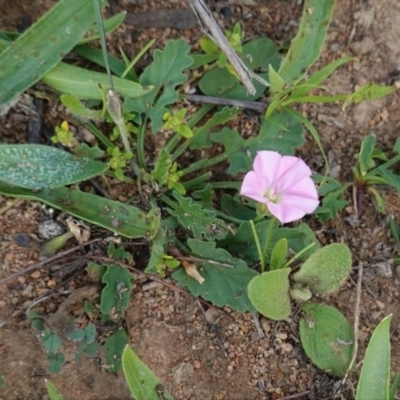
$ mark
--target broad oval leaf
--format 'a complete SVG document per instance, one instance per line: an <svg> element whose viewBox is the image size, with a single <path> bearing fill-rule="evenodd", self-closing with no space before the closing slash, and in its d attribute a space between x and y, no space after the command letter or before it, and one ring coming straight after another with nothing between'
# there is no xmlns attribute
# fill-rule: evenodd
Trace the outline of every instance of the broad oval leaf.
<svg viewBox="0 0 400 400"><path fill-rule="evenodd" d="M291 310L289 293L289 281L288 277L291 270L289 267L281 269L265 272L260 275L253 278L250 282L248 286L249 297L256 310L265 316L274 320L283 320L289 316Z"/></svg>
<svg viewBox="0 0 400 400"><path fill-rule="evenodd" d="M337 376L343 376L346 372L351 360L353 348L353 331L351 326L347 319L335 308L325 305L321 305L313 303L306 303L301 307L305 314L300 321L300 336L303 347L308 357L320 368L328 373Z"/></svg>
<svg viewBox="0 0 400 400"><path fill-rule="evenodd" d="M71 184L85 180L102 173L109 167L106 164L89 159L77 157L71 154L53 147L38 145L0 145L0 180L15 186L38 190L48 188L55 188Z"/></svg>
<svg viewBox="0 0 400 400"><path fill-rule="evenodd" d="M327 295L332 293L338 289L349 276L351 269L351 253L349 249L346 245L339 243L334 243L317 250L309 257L301 267L299 271L293 275L293 279L297 282L308 286L314 294Z"/></svg>

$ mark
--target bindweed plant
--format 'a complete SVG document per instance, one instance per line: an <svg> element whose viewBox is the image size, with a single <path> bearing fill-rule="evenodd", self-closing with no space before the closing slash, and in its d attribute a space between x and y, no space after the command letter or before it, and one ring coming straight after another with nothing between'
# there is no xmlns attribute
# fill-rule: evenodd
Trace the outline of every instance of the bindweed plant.
<svg viewBox="0 0 400 400"><path fill-rule="evenodd" d="M124 329L118 327L118 323L123 317L125 311L129 305L132 291L132 277L128 270L111 261L100 264L89 262L87 269L88 273L92 280L101 282L103 287L99 298L85 300L84 311L86 317L77 319L69 315L68 309L63 305L52 318L47 319L35 311L28 312L28 319L32 322L32 326L48 355L48 372L53 373L59 373L66 359L62 350L63 341L71 342L76 344L75 362L79 363L83 356L96 357L100 354L103 354L104 363L103 367L110 372L120 371L122 364L122 353L128 342L128 336ZM110 260L132 263L132 255L122 248L118 248L111 242L108 249ZM98 335L94 324L98 319L104 324L109 325L110 334L100 343L95 339Z"/></svg>
<svg viewBox="0 0 400 400"><path fill-rule="evenodd" d="M344 101L344 105L377 98L393 92L395 88L370 84L349 95L331 96L310 95L311 90L320 90L324 80L340 66L354 60L348 57L337 60L310 76L306 73L321 53L335 1L306 0L298 33L282 62L278 46L264 36L245 43L239 24L229 35L247 69L269 83L269 90L259 81L255 81L255 92L249 95L219 51L211 50L209 41L201 41L206 54L194 54L183 39L169 40L163 50L154 50L152 62L139 75L132 68L137 60L119 59L87 46L86 42L96 36L91 26L99 12L97 1L85 0L74 2L60 0L57 5L20 37L12 38L2 33L0 43L4 50L0 55L0 105L4 105L40 80L61 94L62 104L96 137L96 144L81 143L64 122L56 130L53 142L63 148L38 145L0 145L0 193L44 203L130 240L145 240L149 251L144 271L149 274L170 275L195 296L199 296L219 307L226 306L241 312L258 312L277 321L287 318L291 312L291 299L298 303L303 313L300 323L300 337L306 352L319 367L335 375L343 375L350 362L354 336L347 320L336 308L310 301L313 296L325 297L339 289L351 272L351 253L345 244L332 244L322 248L311 229L305 222L284 226L314 212L331 215L330 202L323 203L324 209L318 211L319 197L337 192L336 183L327 176L313 176L320 184L318 189L311 178L311 170L304 162L292 154L305 143L304 126L309 130L319 148L323 150L317 131L307 119L293 108L294 103ZM118 323L129 305L133 278L127 270L116 262L102 265L90 263L87 270L104 284L99 301L87 302L85 312L104 323ZM78 183L100 175L111 185L122 182L132 189L133 197L125 203L81 190ZM128 338L125 330L118 329L104 341L104 353L110 371L120 370ZM225 125L238 117L243 106L261 110L259 132L248 137ZM191 73L206 101L193 112L181 104L183 99L191 100L182 90ZM60 56L70 51L111 70L112 76L63 63ZM46 349L58 357L61 344L59 333L43 325L38 333ZM77 328L75 320L70 323L84 350L94 342L84 331L91 324ZM162 132L166 142L153 154L145 149L149 136ZM109 256L115 260L132 262L132 258L121 248L109 247ZM214 180L212 169L217 164L223 165L223 172ZM119 18L105 23L109 31L118 26ZM268 107L256 101L267 94L270 101ZM104 124L112 125L111 132L101 132ZM248 173L241 183L242 173ZM32 52L38 46L39 54Z"/></svg>

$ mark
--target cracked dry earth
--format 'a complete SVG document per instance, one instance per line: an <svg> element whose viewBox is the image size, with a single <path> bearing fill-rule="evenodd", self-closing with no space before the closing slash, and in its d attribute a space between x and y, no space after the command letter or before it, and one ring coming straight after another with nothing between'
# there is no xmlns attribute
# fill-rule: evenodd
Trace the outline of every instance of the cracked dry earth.
<svg viewBox="0 0 400 400"><path fill-rule="evenodd" d="M132 345L142 359L158 376L175 399L251 400L266 399L353 399L359 371L352 373L345 384L314 367L301 348L298 331L298 311L294 309L291 317L281 322L274 322L261 318L259 330L251 315L241 315L226 308L217 322L206 314L198 302L163 285L139 278L135 282L132 300L124 322ZM0 391L1 400L48 400L44 378L52 379L67 400L130 399L122 374L113 374L105 372L102 359L84 359L78 366L72 361L75 350L72 346L64 348L68 361L60 374L50 376L46 371L46 355L25 317L24 310L41 295L60 284L53 296L39 303L35 309L41 309L50 319L62 306L75 316L84 318L83 307L84 299L93 295L93 284L83 270L64 284L64 280L72 273L60 265L28 273L0 285L0 323L15 314L0 330L0 372L6 382ZM399 248L390 235L387 218L392 217L400 224L400 200L398 194L386 188L381 188L388 209L385 215L379 214L372 198L366 197L364 215L358 220L355 215L351 192L346 194L350 202L349 206L325 225L311 220L312 226L322 243L343 242L350 246L354 261L354 273L345 286L328 300L353 321L358 267L364 268L360 314L360 349L358 360L362 359L371 332L383 316L393 312L391 336L393 374L400 370L400 324L399 291L400 271L393 260ZM314 70L344 55L356 56L361 63L351 63L339 69L326 83L329 94L351 92L367 82L390 84L399 80L400 34L400 3L396 0L369 1L339 0L335 12L324 51ZM351 167L365 133L374 133L382 150L390 151L400 132L399 94L395 93L387 98L342 109L340 104L324 105L304 105L301 109L315 124L332 165L332 172L341 182L351 181ZM40 204L24 201L10 204L11 199L0 195L0 279L37 263L43 241L38 234L39 224L48 217ZM294 36L301 12L301 6L296 1L258 0L251 1L215 1L215 14L224 29L241 20L246 39L265 34L282 44ZM130 57L150 38L156 38L156 47L162 47L168 38L185 37L189 44L195 44L201 33L197 26L182 30L125 24L108 39L110 47L116 49L121 46ZM0 28L8 30L25 28L54 3L50 1L0 0ZM30 116L16 107L0 119L0 142L17 143L26 141L26 127ZM115 11L125 9L134 14L165 8L178 9L186 7L184 2L125 1L109 1ZM321 154L311 140L300 154L315 171L322 171ZM44 111L44 130L51 131L62 118L55 107ZM143 250L138 246L133 255L137 268L143 264ZM94 246L85 251L102 252L104 247ZM246 125L239 120L238 126Z"/></svg>

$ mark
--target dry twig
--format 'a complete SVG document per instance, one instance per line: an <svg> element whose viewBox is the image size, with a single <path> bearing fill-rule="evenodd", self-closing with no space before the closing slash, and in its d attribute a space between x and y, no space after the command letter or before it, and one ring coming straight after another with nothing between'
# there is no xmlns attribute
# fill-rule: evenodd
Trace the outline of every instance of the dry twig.
<svg viewBox="0 0 400 400"><path fill-rule="evenodd" d="M257 75L246 67L243 62L232 48L208 9L203 0L187 0L193 9L199 20L205 33L213 40L226 56L243 84L251 95L255 94L256 90L251 80L251 78L255 79L267 87L269 86L269 83Z"/></svg>

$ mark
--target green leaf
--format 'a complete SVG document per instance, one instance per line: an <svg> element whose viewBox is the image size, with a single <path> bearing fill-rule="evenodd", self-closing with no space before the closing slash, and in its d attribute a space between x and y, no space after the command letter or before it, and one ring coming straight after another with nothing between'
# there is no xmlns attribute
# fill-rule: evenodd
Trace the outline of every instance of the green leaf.
<svg viewBox="0 0 400 400"><path fill-rule="evenodd" d="M65 363L65 355L62 353L49 353L47 358L49 362L48 368L47 369L49 373L53 374L60 373L62 367Z"/></svg>
<svg viewBox="0 0 400 400"><path fill-rule="evenodd" d="M99 121L103 120L102 111L100 110L93 110L85 107L83 103L76 97L72 95L68 94L60 95L60 100L65 107L73 114L79 117L87 118L92 120Z"/></svg>
<svg viewBox="0 0 400 400"><path fill-rule="evenodd" d="M223 194L221 201L221 211L222 209L226 215L236 218L240 220L247 221L256 218L257 214L256 211L249 208L243 205L237 198L227 194Z"/></svg>
<svg viewBox="0 0 400 400"><path fill-rule="evenodd" d="M397 244L398 243L400 242L400 226L397 224L396 223L393 217L391 217L389 221L389 225L391 230L392 236Z"/></svg>
<svg viewBox="0 0 400 400"><path fill-rule="evenodd" d="M196 126L193 130L194 136L190 140L190 149L198 149L206 147L211 147L212 143L210 139L210 131L217 126L225 123L230 120L235 118L239 113L239 109L235 107L224 107L219 111L214 113L207 121L204 125L200 126Z"/></svg>
<svg viewBox="0 0 400 400"><path fill-rule="evenodd" d="M400 176L395 174L389 170L384 168L378 170L380 175L384 178L386 184L391 186L392 187L398 192L400 192Z"/></svg>
<svg viewBox="0 0 400 400"><path fill-rule="evenodd" d="M150 249L150 257L148 263L146 267L145 272L150 274L155 273L164 274L161 268L160 261L165 253L165 247L167 243L167 235L166 230L167 228L163 226L158 232L156 236L153 238Z"/></svg>
<svg viewBox="0 0 400 400"><path fill-rule="evenodd" d="M298 31L290 46L289 50L278 72L280 76L285 82L290 84L299 79L306 74L307 70L320 56L325 41L327 29L328 29L336 1L334 0L305 0L303 8L303 13Z"/></svg>
<svg viewBox="0 0 400 400"><path fill-rule="evenodd" d="M52 334L49 328L47 328L43 333L42 339L45 349L50 352L57 352L61 346L61 340L56 334Z"/></svg>
<svg viewBox="0 0 400 400"><path fill-rule="evenodd" d="M269 266L271 270L280 269L284 263L287 255L288 247L288 242L286 238L280 238L273 248L272 252L271 253L271 259L269 265Z"/></svg>
<svg viewBox="0 0 400 400"><path fill-rule="evenodd" d="M342 108L346 108L349 103L353 102L357 104L365 100L376 100L395 92L398 89L394 86L381 86L375 83L371 83L364 86L352 94L349 99L345 101Z"/></svg>
<svg viewBox="0 0 400 400"><path fill-rule="evenodd" d="M230 164L227 172L233 175L242 172L246 172L252 169L252 164L257 151L264 150L271 150L288 155L293 154L295 149L304 143L303 128L300 122L295 116L284 111L280 113L273 113L271 117L274 123L264 118L261 119L261 126L258 136L247 139L243 139L238 132L225 127L222 131L211 136L212 141L223 144L225 148L223 155Z"/></svg>
<svg viewBox="0 0 400 400"><path fill-rule="evenodd" d="M99 343L94 341L95 342L90 343L86 346L85 347L83 351L85 354L92 358L96 357L101 349L101 347Z"/></svg>
<svg viewBox="0 0 400 400"><path fill-rule="evenodd" d="M103 53L101 49L90 47L86 45L78 45L74 47L73 52L76 54L105 68L105 65ZM108 52L109 63L111 71L117 76L120 77L124 72L126 68L125 63L114 56ZM130 70L126 76L127 79L136 82L134 71Z"/></svg>
<svg viewBox="0 0 400 400"><path fill-rule="evenodd" d="M94 342L96 334L96 329L94 325L92 324L88 324L84 329L85 336L84 337L85 342L89 344Z"/></svg>
<svg viewBox="0 0 400 400"><path fill-rule="evenodd" d="M186 81L188 77L182 72L192 64L193 60L189 55L190 48L183 39L168 41L164 50L155 50L153 55L154 61L145 70L140 77L140 83L144 86L154 86L153 90L144 96L138 99L126 99L124 105L124 109L126 113L133 111L145 114L151 119L152 134L157 132L163 124L162 117L168 111L166 105L173 104L178 100L178 94L175 90L176 86L180 85Z"/></svg>
<svg viewBox="0 0 400 400"><path fill-rule="evenodd" d="M288 277L291 270L289 267L272 271L265 272L260 275L256 276L249 282L248 289L248 294L251 302L258 312L267 317L274 320L282 320L287 318L290 314L289 279Z"/></svg>
<svg viewBox="0 0 400 400"><path fill-rule="evenodd" d="M0 375L0 390L1 388L2 387L4 383L4 379L2 375Z"/></svg>
<svg viewBox="0 0 400 400"><path fill-rule="evenodd" d="M131 297L132 285L131 281L132 277L128 270L118 265L111 264L107 266L107 270L103 276L102 281L105 285L101 294L101 312L103 316L103 323L104 321L104 317L108 317L113 321L117 321L122 317L130 302Z"/></svg>
<svg viewBox="0 0 400 400"><path fill-rule="evenodd" d="M50 206L64 211L78 218L103 227L122 236L133 238L145 237L151 239L157 232L161 224L158 210L152 210L147 214L138 208L130 205L91 194L72 189L64 188L58 188L50 190L45 189L35 192L31 190L22 188L14 187L0 181L0 193L14 197L27 199L42 202Z"/></svg>
<svg viewBox="0 0 400 400"><path fill-rule="evenodd" d="M33 321L31 323L31 327L37 331L39 331L40 332L44 330L44 322L43 317L42 317L36 312L32 310L28 312L27 317L29 321Z"/></svg>
<svg viewBox="0 0 400 400"><path fill-rule="evenodd" d="M285 82L273 68L272 65L269 65L269 74L270 90L272 94L280 91L284 88L285 84Z"/></svg>
<svg viewBox="0 0 400 400"><path fill-rule="evenodd" d="M301 233L303 234L304 242L308 244L305 247L308 245L313 244L315 245L303 253L301 255L298 259L302 261L304 261L307 259L321 247L321 245L313 230L304 222L300 222L295 228L296 232ZM303 249L299 250L298 251L298 252L302 250Z"/></svg>
<svg viewBox="0 0 400 400"><path fill-rule="evenodd" d="M55 385L48 380L46 378L44 381L46 384L47 393L49 394L50 400L62 400L64 399L59 391Z"/></svg>
<svg viewBox="0 0 400 400"><path fill-rule="evenodd" d="M305 314L300 321L300 338L304 349L308 357L320 368L326 372L336 376L343 376L346 372L351 360L353 348L353 333L351 325L345 317L335 308L325 305L321 305L313 303L306 303L301 307Z"/></svg>
<svg viewBox="0 0 400 400"><path fill-rule="evenodd" d="M394 400L395 396L399 386L400 382L400 374L399 372L396 376L394 381L389 391L389 400ZM1 384L0 386L1 388Z"/></svg>
<svg viewBox="0 0 400 400"><path fill-rule="evenodd" d="M98 147L98 145L90 146L89 147L86 143L82 143L78 145L78 146L75 150L75 154L80 157L87 157L85 158L95 159L100 158L105 156L105 152Z"/></svg>
<svg viewBox="0 0 400 400"><path fill-rule="evenodd" d="M0 179L12 185L33 189L54 188L82 181L103 173L108 168L107 164L102 163L86 158L79 158L71 154L53 147L38 145L19 145L0 145Z"/></svg>
<svg viewBox="0 0 400 400"><path fill-rule="evenodd" d="M344 199L343 194L344 190L351 184L347 184L339 189L328 194L323 198L322 202L322 206L318 209L316 211L319 221L326 222L332 218L350 202Z"/></svg>
<svg viewBox="0 0 400 400"><path fill-rule="evenodd" d="M173 195L178 202L179 203L173 203L173 209L168 209L170 215L174 216L184 228L191 232L194 237L198 239L217 240L224 238L228 232L227 224L223 220L219 219L215 216L215 211L203 208L191 198L181 196L178 192L173 192Z"/></svg>
<svg viewBox="0 0 400 400"><path fill-rule="evenodd" d="M390 326L392 315L389 315L382 320L374 330L368 345L366 352L357 387L356 400L374 400L376 399L389 400L390 369Z"/></svg>
<svg viewBox="0 0 400 400"><path fill-rule="evenodd" d="M116 372L122 369L122 356L124 349L128 343L129 339L124 329L120 328L105 340L105 343L103 347L104 355L107 363L107 367L106 369L110 372Z"/></svg>
<svg viewBox="0 0 400 400"><path fill-rule="evenodd" d="M107 255L111 258L118 261L125 262L125 261L130 264L133 262L133 257L131 252L125 250L124 246L116 246L115 243L111 242L110 243L107 249Z"/></svg>
<svg viewBox="0 0 400 400"><path fill-rule="evenodd" d="M192 278L188 276L182 268L172 274L173 278L177 280L180 284L187 287L194 296L200 296L219 307L226 305L241 312L249 311L254 312L255 310L250 301L247 294L247 285L254 276L258 275L257 272L247 267L246 263L242 260L233 257L224 249L215 248L215 242L203 242L199 240L188 239L187 243L194 255L206 259L202 262L196 262L197 268L199 272L206 281L200 284ZM234 269L229 267L207 262L207 259L217 261L234 266Z"/></svg>
<svg viewBox="0 0 400 400"><path fill-rule="evenodd" d="M130 389L132 396L137 400L148 400L152 399L173 400L170 394L165 389L153 372L144 364L128 345L127 345L124 350L122 357L122 366L126 381Z"/></svg>
<svg viewBox="0 0 400 400"><path fill-rule="evenodd" d="M300 85L296 85L293 89L291 96L296 97L302 97L306 95L311 90L320 86L338 67L355 59L354 57L342 57L330 63L319 70L308 79L306 80L305 84Z"/></svg>
<svg viewBox="0 0 400 400"><path fill-rule="evenodd" d="M95 20L95 14L92 0L85 0L79 1L61 0L48 12L18 38L0 54L0 106L10 101L34 84L59 63L64 56L72 49Z"/></svg>
<svg viewBox="0 0 400 400"><path fill-rule="evenodd" d="M225 239L219 242L219 246L224 248L233 255L239 257L244 258L248 264L256 263L259 259L250 223L247 220L240 225L235 234L230 233ZM288 241L288 247L297 253L312 243L314 243L314 239L309 234L305 232L303 228L286 228L278 227L273 230L271 245L272 249L280 238L286 238ZM267 219L256 224L255 226L257 234L261 243L265 243L270 221ZM318 246L313 246L307 253L308 254L317 250ZM270 259L266 261L269 263Z"/></svg>
<svg viewBox="0 0 400 400"><path fill-rule="evenodd" d="M104 34L109 34L116 30L124 21L126 15L126 11L115 14L109 18L105 19L102 21L104 29ZM100 37L97 24L94 28L88 31L84 39L80 40L80 44L88 43L97 39Z"/></svg>
<svg viewBox="0 0 400 400"><path fill-rule="evenodd" d="M293 275L293 279L297 282L308 286L314 294L325 295L330 294L337 290L344 282L348 277L350 273L352 264L351 257L351 253L349 249L346 245L339 243L333 243L317 250L304 262L299 271Z"/></svg>
<svg viewBox="0 0 400 400"><path fill-rule="evenodd" d="M65 334L65 338L66 337L71 340L75 342L78 342L83 340L85 336L85 334L84 330L80 329L76 329L70 334Z"/></svg>
<svg viewBox="0 0 400 400"><path fill-rule="evenodd" d="M205 95L240 100L254 100L260 97L265 90L265 86L256 80L253 83L256 89L255 95L249 95L247 91L237 78L226 70L226 68L220 68L216 67L205 73L199 82L199 88ZM263 69L267 70L270 63L276 70L279 65L279 47L267 38L263 37L251 41L244 44L241 58L244 63L250 70ZM263 73L258 76L268 80L268 75Z"/></svg>
<svg viewBox="0 0 400 400"><path fill-rule="evenodd" d="M393 148L393 152L394 151L398 154L400 154L400 138L397 138L395 144Z"/></svg>
<svg viewBox="0 0 400 400"><path fill-rule="evenodd" d="M165 149L161 149L161 150L155 162L155 164L153 170L151 174L152 179L160 185L162 186L167 182L168 174L170 168L172 164L172 161L168 153Z"/></svg>
<svg viewBox="0 0 400 400"><path fill-rule="evenodd" d="M62 93L69 94L81 99L103 100L104 94L101 92L111 89L110 83L107 74L78 67L61 62L53 69L46 74L42 79L45 84ZM115 92L129 99L143 96L151 91L152 87L145 87L135 82L117 77L113 75L113 81ZM98 88L100 84L102 89Z"/></svg>
<svg viewBox="0 0 400 400"><path fill-rule="evenodd" d="M360 171L363 176L367 175L367 171L371 168L371 166L370 162L374 152L375 147L376 139L374 136L370 135L366 135L363 140L361 146L360 152L358 156L358 159Z"/></svg>

